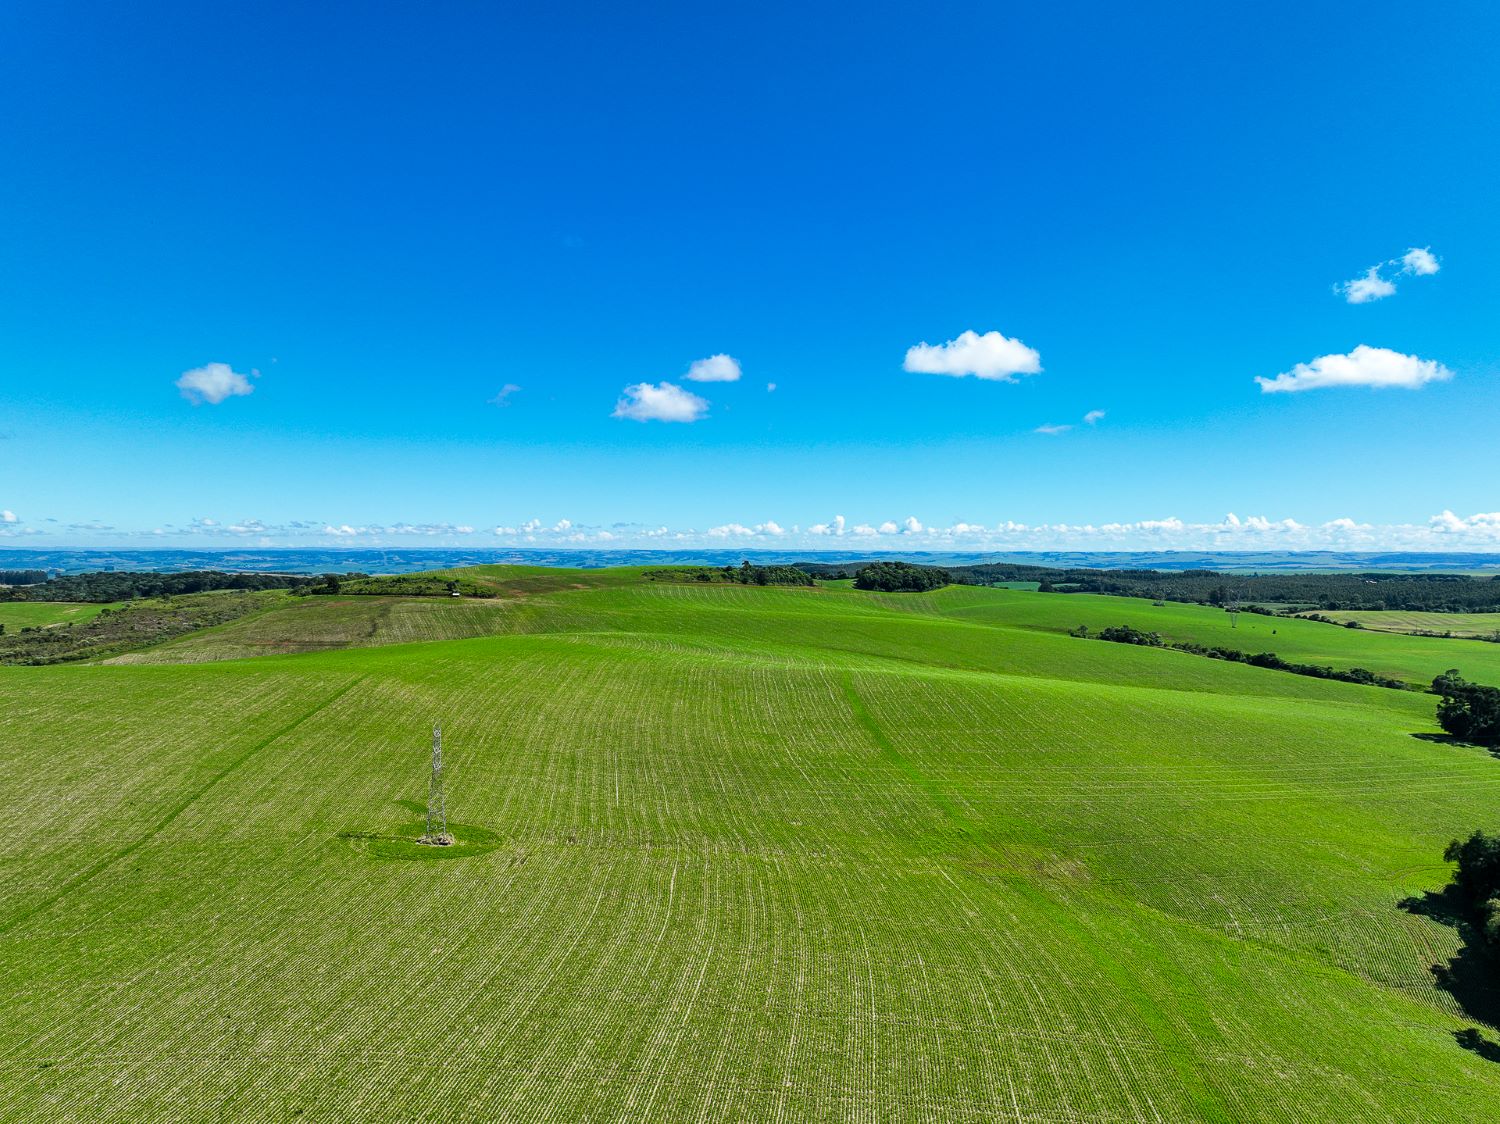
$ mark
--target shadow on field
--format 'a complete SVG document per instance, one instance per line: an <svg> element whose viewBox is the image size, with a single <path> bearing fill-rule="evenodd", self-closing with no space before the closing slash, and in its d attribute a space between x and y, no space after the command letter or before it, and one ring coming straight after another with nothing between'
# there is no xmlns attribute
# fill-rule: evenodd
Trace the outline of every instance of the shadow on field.
<svg viewBox="0 0 1500 1124"><path fill-rule="evenodd" d="M1444 964L1433 965L1431 970L1437 986L1451 994L1465 1014L1494 1028L1500 1028L1500 989L1495 982L1500 976L1500 963L1469 920L1460 891L1454 884L1439 891L1428 891L1419 896L1409 897L1398 903L1398 907L1412 914L1425 917L1456 930L1462 941L1459 951ZM1491 1060L1500 1061L1500 1046L1491 1045L1476 1031L1465 1031L1459 1044Z"/></svg>
<svg viewBox="0 0 1500 1124"><path fill-rule="evenodd" d="M1428 742L1464 748L1481 750L1496 758L1500 758L1500 747L1488 747L1447 734L1413 733L1411 737Z"/></svg>
<svg viewBox="0 0 1500 1124"><path fill-rule="evenodd" d="M1474 1053L1488 1061L1500 1063L1500 1046L1488 1041L1477 1028L1469 1028L1464 1030L1452 1032L1455 1040L1461 1047Z"/></svg>

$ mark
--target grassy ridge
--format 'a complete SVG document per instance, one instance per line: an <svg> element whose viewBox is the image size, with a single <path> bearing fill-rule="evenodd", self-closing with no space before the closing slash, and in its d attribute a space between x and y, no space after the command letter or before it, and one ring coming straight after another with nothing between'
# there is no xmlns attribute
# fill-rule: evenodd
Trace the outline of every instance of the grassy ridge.
<svg viewBox="0 0 1500 1124"><path fill-rule="evenodd" d="M1401 897L1442 884L1445 839L1493 818L1500 764L1477 750L1412 737L1433 732L1432 699L1066 637L1084 599L991 589L881 598L847 591L651 585L613 573L592 584L555 576L492 608L488 636L181 666L0 668L0 728L15 756L0 789L17 818L0 847L0 986L18 998L0 1028L0 1117L43 1119L414 1119L1482 1120L1500 1108L1500 1068L1454 1042L1475 1020L1429 971L1458 949L1453 931L1395 908ZM408 826L424 785L426 724L445 722L452 820L494 833L494 849L453 860L387 862L357 840ZM1309 647L1328 635L1354 663L1416 666L1431 655L1399 638L1292 621ZM293 612L305 633L333 629L354 605L315 597L218 631L239 634ZM1115 599L1099 598L1105 623L1125 623ZM368 640L394 638L394 611Z"/></svg>

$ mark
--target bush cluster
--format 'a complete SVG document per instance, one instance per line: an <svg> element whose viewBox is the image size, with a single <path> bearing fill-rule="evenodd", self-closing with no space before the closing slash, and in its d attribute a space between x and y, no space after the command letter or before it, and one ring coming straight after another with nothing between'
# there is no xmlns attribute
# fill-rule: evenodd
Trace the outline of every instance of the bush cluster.
<svg viewBox="0 0 1500 1124"><path fill-rule="evenodd" d="M1500 746L1500 688L1471 683L1463 679L1455 668L1433 679L1432 691L1441 696L1437 714L1438 722L1447 733L1463 740L1490 747Z"/></svg>

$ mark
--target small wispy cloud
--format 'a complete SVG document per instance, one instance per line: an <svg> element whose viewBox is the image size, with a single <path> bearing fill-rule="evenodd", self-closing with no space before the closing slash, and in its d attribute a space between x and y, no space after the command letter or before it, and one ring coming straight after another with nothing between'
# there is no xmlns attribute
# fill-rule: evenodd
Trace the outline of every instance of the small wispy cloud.
<svg viewBox="0 0 1500 1124"><path fill-rule="evenodd" d="M212 362L200 367L185 371L175 382L182 395L194 404L219 404L231 397L250 395L254 389L249 376L235 371L226 363ZM250 376L258 376L259 372L253 369Z"/></svg>
<svg viewBox="0 0 1500 1124"><path fill-rule="evenodd" d="M522 389L518 384L506 383L495 396L488 400L489 403L500 407L506 407L510 404L509 400L512 395L519 393Z"/></svg>
<svg viewBox="0 0 1500 1124"><path fill-rule="evenodd" d="M726 354L720 353L693 361L685 377L690 381L701 382L734 382L741 378L741 367L737 360Z"/></svg>
<svg viewBox="0 0 1500 1124"><path fill-rule="evenodd" d="M935 346L924 342L907 349L903 367L908 372L937 374L955 377L973 376L983 380L1009 382L1016 381L1016 376L1034 374L1042 370L1039 352L1018 339L1005 337L997 331L989 331L981 335L969 329L954 339Z"/></svg>
<svg viewBox="0 0 1500 1124"><path fill-rule="evenodd" d="M1360 304L1383 299L1396 294L1397 286L1388 274L1395 276L1428 276L1439 272L1440 262L1428 247L1411 247L1400 257L1386 260L1371 267L1361 276L1334 286L1334 290L1345 298L1347 303Z"/></svg>
<svg viewBox="0 0 1500 1124"><path fill-rule="evenodd" d="M1291 370L1270 378L1257 376L1255 380L1260 386L1263 393L1296 392L1335 387L1362 387L1417 389L1429 383L1451 379L1453 372L1440 363L1386 349L1359 345L1351 353L1325 355L1297 365Z"/></svg>
<svg viewBox="0 0 1500 1124"><path fill-rule="evenodd" d="M611 416L643 422L652 421L687 423L694 422L705 416L709 406L708 401L672 383L664 381L658 384L643 383L633 384L625 388Z"/></svg>
<svg viewBox="0 0 1500 1124"><path fill-rule="evenodd" d="M1037 427L1034 432L1046 435L1059 435L1070 431L1076 427L1072 423L1058 424L1049 423ZM1104 410L1095 409L1087 412L1082 418L1082 424L1092 427L1098 424L1107 415Z"/></svg>

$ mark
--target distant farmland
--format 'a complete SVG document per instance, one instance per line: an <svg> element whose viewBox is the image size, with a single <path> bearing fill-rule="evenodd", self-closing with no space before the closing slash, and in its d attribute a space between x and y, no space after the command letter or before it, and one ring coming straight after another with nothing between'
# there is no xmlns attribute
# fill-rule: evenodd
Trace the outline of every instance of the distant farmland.
<svg viewBox="0 0 1500 1124"><path fill-rule="evenodd" d="M431 1120L1480 1121L1500 1113L1500 1066L1454 1038L1470 1028L1497 1044L1482 987L1444 989L1435 975L1461 948L1456 931L1397 903L1447 882L1444 843L1500 819L1500 760L1436 737L1433 696L1307 678L1169 651L1072 639L1067 629L1119 625L1422 681L1449 667L1500 685L1500 645L1465 644L1119 597L960 587L919 595L645 582L638 571L525 571L494 567L463 572L500 594L492 600L267 595L267 609L104 664L0 668L1 793L12 820L0 843L1 1118L32 1120ZM405 844L421 815L429 726L443 721L452 830L484 845L435 858Z"/></svg>
<svg viewBox="0 0 1500 1124"><path fill-rule="evenodd" d="M100 611L111 606L104 604L62 603L44 602L0 602L0 622L9 630L34 627L47 627L60 624L85 622L98 615Z"/></svg>
<svg viewBox="0 0 1500 1124"><path fill-rule="evenodd" d="M1500 637L1500 613L1438 613L1395 611L1330 611L1323 614L1337 621L1356 621L1367 629L1412 634L1438 634L1451 632L1454 637Z"/></svg>

